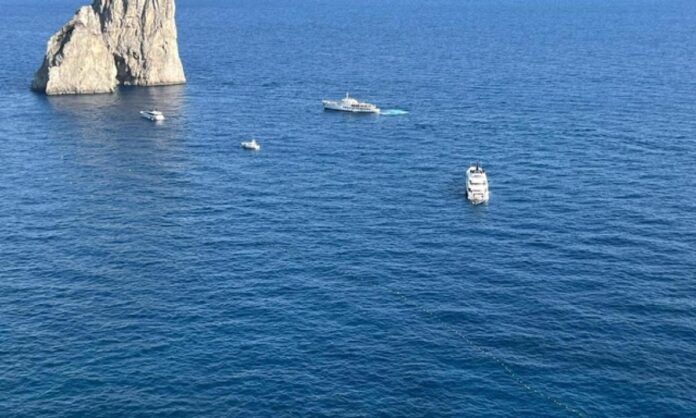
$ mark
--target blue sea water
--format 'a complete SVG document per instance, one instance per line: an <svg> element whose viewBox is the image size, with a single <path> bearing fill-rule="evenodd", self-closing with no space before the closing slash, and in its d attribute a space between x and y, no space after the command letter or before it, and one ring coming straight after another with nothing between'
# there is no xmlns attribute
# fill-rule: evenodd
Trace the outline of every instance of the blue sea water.
<svg viewBox="0 0 696 418"><path fill-rule="evenodd" d="M71 17L80 0L0 0L0 415L4 417L274 416L681 417L696 416L696 3L683 0L384 0L380 1L178 0L180 51L190 82L184 86L122 90L116 95L47 98L27 90L49 36ZM320 99L342 97L346 91L400 115L358 117L321 111ZM489 170L492 200L475 208L464 199L464 170L478 160ZM163 110L170 119L157 126L139 118L137 111L153 107ZM264 145L260 154L241 151L239 142L254 136Z"/></svg>

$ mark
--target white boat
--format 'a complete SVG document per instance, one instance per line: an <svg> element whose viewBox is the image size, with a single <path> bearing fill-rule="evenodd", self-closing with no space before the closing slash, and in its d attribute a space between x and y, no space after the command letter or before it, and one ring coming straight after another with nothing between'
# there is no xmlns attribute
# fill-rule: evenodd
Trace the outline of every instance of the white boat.
<svg viewBox="0 0 696 418"><path fill-rule="evenodd" d="M376 105L365 102L361 102L351 97L347 93L345 98L339 101L329 100L323 100L322 103L325 110L340 111L358 113L380 113L380 109Z"/></svg>
<svg viewBox="0 0 696 418"><path fill-rule="evenodd" d="M162 112L154 110L151 110L147 111L140 111L140 114L142 117L152 121L162 121L166 120Z"/></svg>
<svg viewBox="0 0 696 418"><path fill-rule="evenodd" d="M471 202L476 205L488 202L490 196L487 175L484 169L478 163L469 167L466 173L467 177L467 199Z"/></svg>
<svg viewBox="0 0 696 418"><path fill-rule="evenodd" d="M253 140L241 142L241 147L248 150L258 151L262 148L261 147L255 139L251 139Z"/></svg>

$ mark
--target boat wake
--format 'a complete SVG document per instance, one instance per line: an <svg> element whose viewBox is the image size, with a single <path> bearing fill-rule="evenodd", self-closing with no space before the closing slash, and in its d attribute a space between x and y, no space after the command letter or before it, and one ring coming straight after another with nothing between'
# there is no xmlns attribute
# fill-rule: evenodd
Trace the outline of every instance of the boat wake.
<svg viewBox="0 0 696 418"><path fill-rule="evenodd" d="M385 109L387 110L383 110L379 113L383 116L400 116L408 114L409 112L405 110L397 109Z"/></svg>

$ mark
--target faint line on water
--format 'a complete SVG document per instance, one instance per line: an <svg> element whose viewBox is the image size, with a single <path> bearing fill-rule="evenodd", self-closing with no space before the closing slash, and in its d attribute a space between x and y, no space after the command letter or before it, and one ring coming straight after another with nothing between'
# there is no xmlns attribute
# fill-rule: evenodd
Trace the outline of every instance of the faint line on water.
<svg viewBox="0 0 696 418"><path fill-rule="evenodd" d="M416 302L411 301L405 294L397 290L388 289L389 292L402 300L404 305L415 307L416 311L423 313L436 321L445 328L453 332L460 337L467 343L469 347L498 364L513 381L530 393L538 396L546 400L569 413L582 418L588 416L575 408L553 396L541 391L525 381L520 375L515 372L509 364L488 350L477 344L463 333L441 319L431 310Z"/></svg>

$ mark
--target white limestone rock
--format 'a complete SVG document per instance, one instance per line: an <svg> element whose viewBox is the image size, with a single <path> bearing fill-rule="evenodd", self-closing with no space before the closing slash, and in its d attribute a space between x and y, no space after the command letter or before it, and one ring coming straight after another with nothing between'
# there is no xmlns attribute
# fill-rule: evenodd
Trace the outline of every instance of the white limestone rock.
<svg viewBox="0 0 696 418"><path fill-rule="evenodd" d="M92 6L83 6L71 21L49 40L44 62L34 77L32 88L50 95L67 94L88 94L113 92L118 85L129 85L148 86L182 84L186 82L183 67L179 57L174 0L95 0Z"/></svg>
<svg viewBox="0 0 696 418"><path fill-rule="evenodd" d="M101 18L104 37L114 55L120 82L125 85L153 86L159 85L182 84L186 82L183 67L179 56L175 15L175 0L95 0L93 6Z"/></svg>
<svg viewBox="0 0 696 418"><path fill-rule="evenodd" d="M117 85L117 71L113 56L108 47L101 33L101 24L98 14L89 6L83 6L77 13L60 31L51 37L48 43L47 52L43 64L37 73L32 84L32 89L44 91L50 95L73 94L108 93L114 91Z"/></svg>

